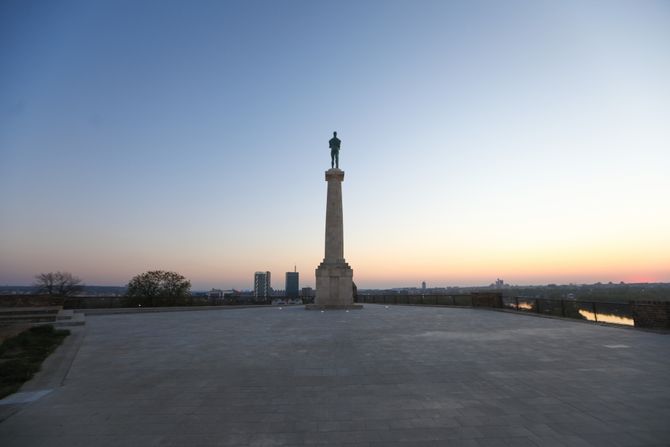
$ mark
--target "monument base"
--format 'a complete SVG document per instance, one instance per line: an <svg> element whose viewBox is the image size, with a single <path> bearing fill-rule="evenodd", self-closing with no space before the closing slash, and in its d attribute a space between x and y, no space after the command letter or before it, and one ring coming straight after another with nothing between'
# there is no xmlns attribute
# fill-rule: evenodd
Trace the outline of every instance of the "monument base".
<svg viewBox="0 0 670 447"><path fill-rule="evenodd" d="M353 271L346 262L342 261L331 263L323 261L316 270L316 295L314 303L305 307L308 309L356 309L363 307L359 304L354 304L353 297Z"/></svg>

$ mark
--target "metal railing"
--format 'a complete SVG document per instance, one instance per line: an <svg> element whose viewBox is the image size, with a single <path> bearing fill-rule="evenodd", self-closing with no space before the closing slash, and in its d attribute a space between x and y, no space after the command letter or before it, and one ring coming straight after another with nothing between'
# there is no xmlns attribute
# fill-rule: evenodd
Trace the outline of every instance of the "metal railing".
<svg viewBox="0 0 670 447"><path fill-rule="evenodd" d="M426 305L450 306L465 307L473 307L473 296L469 294L434 295L435 294L407 295L403 295L399 294L389 295L358 294L357 298L357 302L361 303L382 304Z"/></svg>
<svg viewBox="0 0 670 447"><path fill-rule="evenodd" d="M581 319L596 322L618 324L634 326L634 316L633 305L627 302L584 301L580 300L556 299L549 299L529 297L503 297L503 308L523 312L528 312L551 316Z"/></svg>
<svg viewBox="0 0 670 447"><path fill-rule="evenodd" d="M448 306L455 307L489 307L543 315L578 319L596 322L634 326L633 304L626 302L618 302L586 301L559 299L548 299L531 297L511 296L506 297L501 294L489 293L491 294L450 294L392 295L358 294L357 302L375 304ZM479 299L498 295L501 301L494 301L486 304L478 303Z"/></svg>

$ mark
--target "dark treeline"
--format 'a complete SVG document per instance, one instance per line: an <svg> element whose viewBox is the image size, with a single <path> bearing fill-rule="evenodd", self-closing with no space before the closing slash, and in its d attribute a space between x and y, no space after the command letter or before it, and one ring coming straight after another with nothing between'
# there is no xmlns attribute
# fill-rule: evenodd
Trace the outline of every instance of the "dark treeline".
<svg viewBox="0 0 670 447"><path fill-rule="evenodd" d="M612 283L597 283L588 285L556 285L552 284L545 286L509 286L501 290L505 296L513 296L552 299L573 299L583 301L601 301L605 302L634 301L670 301L670 283L642 283L638 284Z"/></svg>
<svg viewBox="0 0 670 447"><path fill-rule="evenodd" d="M506 284L497 287L493 284L489 286L475 287L442 287L422 289L417 287L388 289L360 289L359 293L370 295L454 295L469 294L475 292L501 292L505 298L521 297L526 298L553 299L606 302L651 301L670 301L670 283L597 283L593 284L575 284L559 285L555 284L531 286L518 286Z"/></svg>

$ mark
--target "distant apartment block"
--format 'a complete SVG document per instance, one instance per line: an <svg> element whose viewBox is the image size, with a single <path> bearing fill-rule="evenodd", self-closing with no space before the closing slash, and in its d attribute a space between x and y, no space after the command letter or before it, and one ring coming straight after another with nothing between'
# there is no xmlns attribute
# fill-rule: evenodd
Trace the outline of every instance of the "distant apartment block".
<svg viewBox="0 0 670 447"><path fill-rule="evenodd" d="M264 272L255 272L254 279L254 296L258 298L268 298L271 294L271 273L268 271Z"/></svg>
<svg viewBox="0 0 670 447"><path fill-rule="evenodd" d="M211 299L216 299L223 298L224 294L224 291L220 289L216 289L212 288L208 293L208 297Z"/></svg>
<svg viewBox="0 0 670 447"><path fill-rule="evenodd" d="M312 287L303 287L301 291L301 297L307 298L316 296L315 295L315 293Z"/></svg>
<svg viewBox="0 0 670 447"><path fill-rule="evenodd" d="M286 295L289 298L298 298L300 293L299 284L299 273L296 271L292 272L286 272L286 281L285 285Z"/></svg>

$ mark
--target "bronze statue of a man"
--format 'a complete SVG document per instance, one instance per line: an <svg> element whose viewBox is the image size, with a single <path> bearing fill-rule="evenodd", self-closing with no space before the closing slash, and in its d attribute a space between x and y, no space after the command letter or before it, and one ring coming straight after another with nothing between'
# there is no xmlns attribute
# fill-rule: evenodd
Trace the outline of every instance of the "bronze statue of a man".
<svg viewBox="0 0 670 447"><path fill-rule="evenodd" d="M331 168L335 167L339 169L339 152L340 148L341 140L337 138L337 132L333 132L333 137L329 141L329 146L331 150Z"/></svg>

